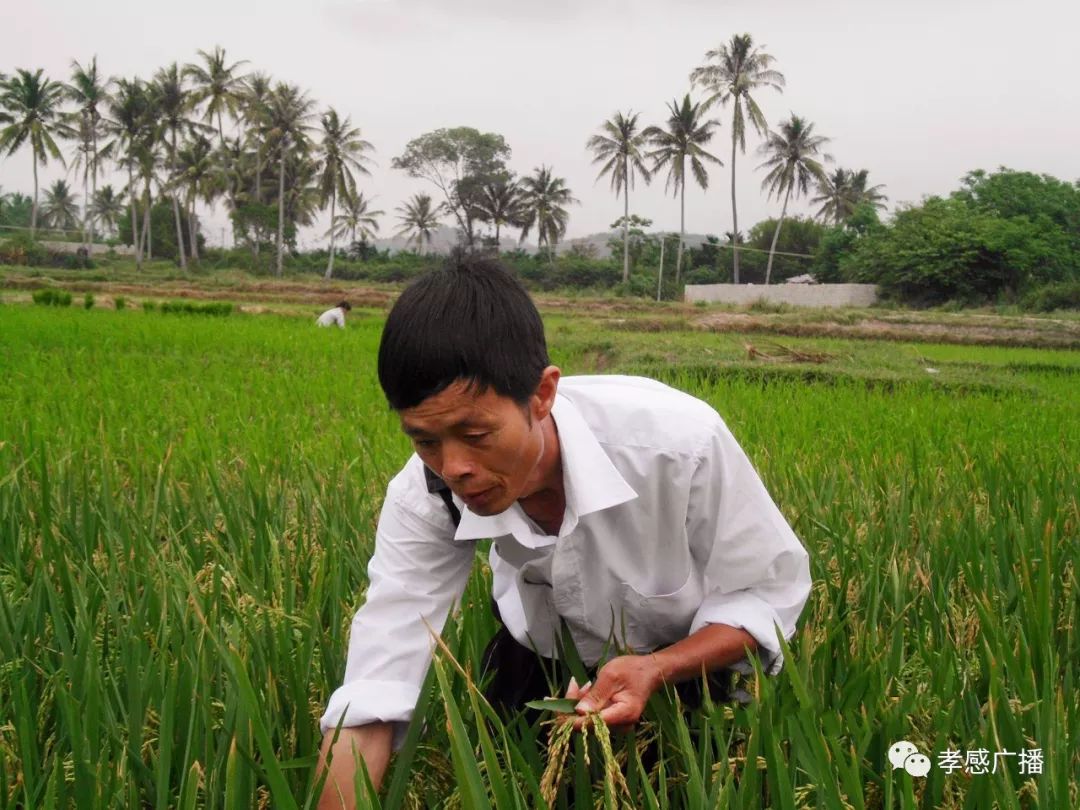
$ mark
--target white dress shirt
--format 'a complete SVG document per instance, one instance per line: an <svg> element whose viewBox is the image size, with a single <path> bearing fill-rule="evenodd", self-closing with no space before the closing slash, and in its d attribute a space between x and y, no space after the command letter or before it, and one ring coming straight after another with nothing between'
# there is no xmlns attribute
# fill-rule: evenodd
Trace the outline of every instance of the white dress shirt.
<svg viewBox="0 0 1080 810"><path fill-rule="evenodd" d="M377 529L366 600L353 619L344 684L333 693L320 724L324 732L334 728L343 714L345 727L380 721L396 722L395 741L400 744L430 662L433 643L427 624L438 633L465 588L475 554L473 541L490 537L493 592L504 624L517 641L548 657L555 657L560 617L565 620L583 660L590 665L617 654L616 645L642 652L671 644L714 622L744 629L756 639L763 670L774 675L783 665L774 625L790 640L811 588L808 554L768 494L758 475L716 411L704 402L661 383L638 377L607 375L562 378L552 411L558 434L566 499L565 515L557 536L548 535L516 504L501 514L484 517L471 513L455 495L462 518L456 532L443 500L427 490L422 462L415 453L389 485ZM731 667L748 674L753 670L745 658Z"/></svg>
<svg viewBox="0 0 1080 810"><path fill-rule="evenodd" d="M324 327L336 325L340 328L345 328L345 313L343 307L335 307L326 311L320 315L316 322L319 327Z"/></svg>

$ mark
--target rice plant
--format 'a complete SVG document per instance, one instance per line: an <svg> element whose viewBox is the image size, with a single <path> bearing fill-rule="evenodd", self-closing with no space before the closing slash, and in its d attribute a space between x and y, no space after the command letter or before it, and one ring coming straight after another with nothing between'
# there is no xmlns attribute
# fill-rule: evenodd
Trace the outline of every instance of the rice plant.
<svg viewBox="0 0 1080 810"><path fill-rule="evenodd" d="M314 330L307 319L277 318L132 318L107 310L4 307L0 315L0 512L0 808L311 808L317 797L318 716L343 674L349 620L364 596L367 562L384 487L410 450L380 395L374 370L381 318L355 312L347 330ZM502 718L487 705L476 679L484 646L495 630L483 547L459 609L447 628L407 737L379 795L359 775L361 806L387 808L956 808L1068 808L1080 806L1079 506L1080 400L1072 355L1031 350L1032 367L1011 371L1023 384L1010 389L740 375L705 369L695 355L650 368L666 380L710 402L723 414L811 553L815 587L780 676L743 679L752 700L684 712L673 694L657 694L633 734L571 733L550 713L535 723ZM1042 752L1041 773L1022 773L1017 756L1003 758L993 773L939 766L941 751L1033 751ZM936 761L925 778L892 767L887 750L905 739ZM572 374L584 357L553 342L555 361ZM979 349L977 359L992 367L1007 350Z"/></svg>

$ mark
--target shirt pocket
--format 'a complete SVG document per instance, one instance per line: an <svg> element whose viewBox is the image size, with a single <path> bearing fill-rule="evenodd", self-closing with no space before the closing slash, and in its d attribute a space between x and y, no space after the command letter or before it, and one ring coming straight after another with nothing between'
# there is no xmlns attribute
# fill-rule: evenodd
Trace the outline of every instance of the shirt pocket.
<svg viewBox="0 0 1080 810"><path fill-rule="evenodd" d="M622 599L624 606L623 619L627 646L636 651L649 650L672 644L686 637L703 597L703 584L698 572L691 568L683 584L672 592L658 594L646 593L628 582L621 583Z"/></svg>

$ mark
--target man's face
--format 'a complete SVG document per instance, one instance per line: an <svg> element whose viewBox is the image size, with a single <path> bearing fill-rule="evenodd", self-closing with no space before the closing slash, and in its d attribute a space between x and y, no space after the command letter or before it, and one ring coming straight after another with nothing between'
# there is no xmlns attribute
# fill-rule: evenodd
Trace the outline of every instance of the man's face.
<svg viewBox="0 0 1080 810"><path fill-rule="evenodd" d="M525 408L489 389L480 395L469 389L466 382L458 381L414 407L399 412L402 427L423 462L442 478L475 514L487 516L503 512L537 486L537 466L544 448L541 422L550 410L541 394L534 395Z"/></svg>

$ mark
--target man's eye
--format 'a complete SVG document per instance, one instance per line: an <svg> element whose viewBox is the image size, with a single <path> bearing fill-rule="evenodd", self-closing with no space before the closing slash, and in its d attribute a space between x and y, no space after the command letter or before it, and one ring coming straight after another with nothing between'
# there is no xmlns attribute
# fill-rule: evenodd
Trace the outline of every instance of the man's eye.
<svg viewBox="0 0 1080 810"><path fill-rule="evenodd" d="M436 441L428 439L414 439L414 445L419 448L430 449L436 446Z"/></svg>
<svg viewBox="0 0 1080 810"><path fill-rule="evenodd" d="M482 432L480 433L475 433L465 434L465 438L470 441L478 441L485 438L490 434L487 432Z"/></svg>

